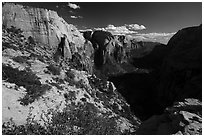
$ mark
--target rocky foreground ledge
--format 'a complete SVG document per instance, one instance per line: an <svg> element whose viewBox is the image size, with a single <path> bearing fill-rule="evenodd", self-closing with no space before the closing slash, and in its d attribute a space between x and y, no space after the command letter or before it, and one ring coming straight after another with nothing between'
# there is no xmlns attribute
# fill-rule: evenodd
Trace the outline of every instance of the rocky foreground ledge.
<svg viewBox="0 0 204 137"><path fill-rule="evenodd" d="M144 122L143 122L139 128L136 132L136 134L145 135L168 135L172 134L177 135L201 135L202 133L202 104L199 100L195 99L186 99L183 101L177 102L176 101L172 107L170 107L166 108L164 113L161 115L157 115L153 116Z"/></svg>

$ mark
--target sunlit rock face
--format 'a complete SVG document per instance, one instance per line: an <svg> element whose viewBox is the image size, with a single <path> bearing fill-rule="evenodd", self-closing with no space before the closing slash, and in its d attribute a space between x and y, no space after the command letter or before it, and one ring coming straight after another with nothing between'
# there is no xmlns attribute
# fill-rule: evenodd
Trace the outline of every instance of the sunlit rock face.
<svg viewBox="0 0 204 137"><path fill-rule="evenodd" d="M6 28L10 28L12 26L19 28L23 31L23 35L27 38L30 36L35 39L34 40L34 41L46 44L51 48L56 49L64 33L67 37L66 41L68 42L67 47L69 47L69 52L68 54L71 54L69 43L74 43L75 49L76 49L83 46L84 40L83 36L81 34L74 25L70 24L69 24L62 18L58 16L57 12L45 9L39 8L34 8L20 5L11 3L6 3L3 5L2 12L2 20L3 24Z"/></svg>

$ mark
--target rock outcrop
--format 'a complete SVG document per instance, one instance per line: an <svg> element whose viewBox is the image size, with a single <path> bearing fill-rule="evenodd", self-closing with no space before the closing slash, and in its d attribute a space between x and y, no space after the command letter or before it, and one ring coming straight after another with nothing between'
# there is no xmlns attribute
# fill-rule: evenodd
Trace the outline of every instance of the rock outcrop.
<svg viewBox="0 0 204 137"><path fill-rule="evenodd" d="M29 7L17 4L9 3L5 3L2 8L2 21L3 25L5 28L9 28L13 26L23 31L23 34L26 38L31 37L37 42L45 44L50 48L56 50L57 47L60 42L62 36L63 36L64 33L67 37L66 41L67 53L68 58L71 58L72 51L77 52L77 48L83 47L84 41L84 39L82 35L77 29L74 25L69 24L62 18L58 16L57 12L45 9ZM70 47L70 42L71 44L72 42L74 47Z"/></svg>
<svg viewBox="0 0 204 137"><path fill-rule="evenodd" d="M155 115L150 118L142 123L139 128L136 132L136 134L141 135L173 135L171 134L178 135L202 135L202 104L199 100L195 99L185 99L185 100L177 102L175 102L173 106L166 108L164 113L161 115Z"/></svg>
<svg viewBox="0 0 204 137"><path fill-rule="evenodd" d="M186 28L181 30L176 33L170 40L167 46L168 46L172 49L171 50L168 55L164 60L161 71L160 81L158 87L158 101L165 106L166 105L171 105L174 101L178 101L182 99L189 98L196 98L201 100L202 96L202 26L200 25L201 26Z"/></svg>

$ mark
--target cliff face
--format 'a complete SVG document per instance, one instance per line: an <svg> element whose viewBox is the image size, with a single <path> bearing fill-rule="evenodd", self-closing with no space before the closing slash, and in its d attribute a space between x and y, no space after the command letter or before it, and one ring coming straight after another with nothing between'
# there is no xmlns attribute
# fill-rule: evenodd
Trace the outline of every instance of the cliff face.
<svg viewBox="0 0 204 137"><path fill-rule="evenodd" d="M28 38L30 36L34 38L34 41L37 41L42 43L47 44L53 49L54 48L55 49L59 43L60 39L63 34L66 34L67 38L66 40L70 43L74 43L75 47L74 46L73 50L77 50L77 47L81 47L82 46L84 42L84 38L74 25L69 24L62 18L58 16L57 12L45 9L28 7L11 3L6 3L3 5L2 12L2 20L3 24L6 28L10 28L12 26L19 28L23 31L23 35ZM70 47L68 46L69 53L70 55Z"/></svg>
<svg viewBox="0 0 204 137"><path fill-rule="evenodd" d="M159 99L162 103L160 104L163 104L172 105L168 103L175 101L178 101L185 98L196 98L201 100L202 96L202 27L200 24L200 26L185 28L177 32L170 40L167 46L168 46L173 49L169 52L168 56L164 59L161 71L161 76L160 81L158 87L158 95L157 93Z"/></svg>

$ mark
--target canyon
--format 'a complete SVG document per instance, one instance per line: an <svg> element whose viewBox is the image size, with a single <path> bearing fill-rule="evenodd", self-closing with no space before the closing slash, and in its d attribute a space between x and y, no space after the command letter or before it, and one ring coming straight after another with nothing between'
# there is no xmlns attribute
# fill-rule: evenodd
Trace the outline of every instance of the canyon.
<svg viewBox="0 0 204 137"><path fill-rule="evenodd" d="M2 11L2 22L3 28L2 33L2 89L3 101L2 108L3 114L2 122L3 134L68 134L72 135L89 134L175 134L202 134L202 25L183 29L178 31L169 41L167 45L155 42L144 42L126 38L120 39L124 36L114 36L114 40L121 44L124 49L107 51L106 62L101 69L95 68L94 62L98 61L94 56L95 52L91 42L85 40L83 36L74 25L69 24L54 11L40 8L35 8L12 3L4 3ZM65 34L65 59L61 62L58 51L58 45Z"/></svg>

